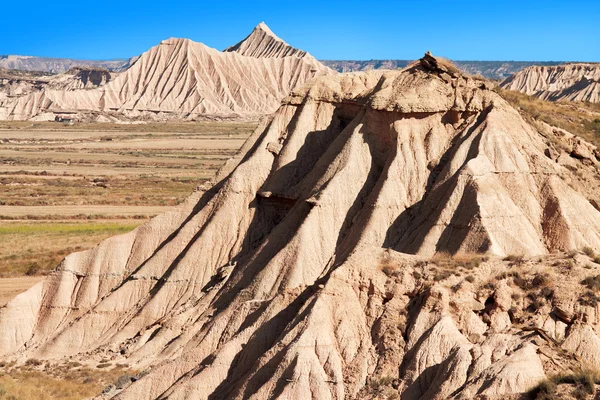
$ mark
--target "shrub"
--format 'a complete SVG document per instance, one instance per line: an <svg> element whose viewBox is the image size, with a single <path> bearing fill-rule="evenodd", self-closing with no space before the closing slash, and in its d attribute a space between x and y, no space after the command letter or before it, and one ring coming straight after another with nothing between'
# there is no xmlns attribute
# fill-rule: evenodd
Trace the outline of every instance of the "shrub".
<svg viewBox="0 0 600 400"><path fill-rule="evenodd" d="M596 257L595 256L595 251L590 247L584 247L583 249L583 253L589 257L592 258Z"/></svg>
<svg viewBox="0 0 600 400"><path fill-rule="evenodd" d="M530 284L534 287L542 287L547 286L550 282L551 284L551 280L548 274L543 273L540 273L536 274Z"/></svg>
<svg viewBox="0 0 600 400"><path fill-rule="evenodd" d="M25 363L26 366L40 366L42 363L42 361L35 359L28 359Z"/></svg>
<svg viewBox="0 0 600 400"><path fill-rule="evenodd" d="M434 278L434 281L438 282L446 279L453 275L453 273L449 271L445 270L447 271L442 271L435 274L433 280Z"/></svg>
<svg viewBox="0 0 600 400"><path fill-rule="evenodd" d="M396 270L396 267L390 264L386 264L381 266L381 270L388 276L393 276Z"/></svg>
<svg viewBox="0 0 600 400"><path fill-rule="evenodd" d="M38 274L40 270L40 266L36 263L34 262L35 263L31 263L25 273L25 275L29 276L33 276Z"/></svg>
<svg viewBox="0 0 600 400"><path fill-rule="evenodd" d="M600 297L597 296L593 293L589 291L580 296L578 300L579 303L585 306L595 307L600 301Z"/></svg>
<svg viewBox="0 0 600 400"><path fill-rule="evenodd" d="M593 276L588 277L581 281L581 284L585 285L587 288L595 292L596 292L600 291L600 275L599 275L592 277Z"/></svg>
<svg viewBox="0 0 600 400"><path fill-rule="evenodd" d="M588 398L589 395L595 393L595 385L600 383L600 377L597 371L581 369L569 374L564 374L556 375L542 382L528 393L528 397L537 400L552 400L562 398L557 396L557 386L560 384L570 384L575 386L575 387L572 393L574 398L581 400Z"/></svg>
<svg viewBox="0 0 600 400"><path fill-rule="evenodd" d="M513 254L511 255L507 255L504 259L504 261L507 261L514 264L521 264L524 260L524 256L522 255L517 255Z"/></svg>
<svg viewBox="0 0 600 400"><path fill-rule="evenodd" d="M529 398L537 400L551 400L555 399L556 392L557 388L557 384L550 379L548 379L543 381L536 387L529 392Z"/></svg>

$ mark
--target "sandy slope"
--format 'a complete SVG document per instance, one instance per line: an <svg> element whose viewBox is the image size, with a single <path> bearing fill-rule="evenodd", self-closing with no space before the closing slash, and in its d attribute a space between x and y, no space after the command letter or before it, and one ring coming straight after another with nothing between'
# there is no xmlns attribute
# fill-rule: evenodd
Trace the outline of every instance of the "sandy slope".
<svg viewBox="0 0 600 400"><path fill-rule="evenodd" d="M597 323L596 310L577 303L579 277L573 271L589 271L574 265L559 272L562 288L554 298L569 318L554 319L551 306L526 312L532 300L512 287L508 264L493 256L519 254L540 256L587 246L600 251L600 213L573 185L577 177L550 155L553 145L482 81L462 77L428 56L405 70L325 76L289 96L215 178L213 186L190 196L184 203L130 233L103 241L97 248L68 256L53 274L0 310L0 352L5 358L80 359L88 361L105 358L151 369L149 373L123 390L102 395L119 399L200 399L245 398L318 399L373 398L383 386L403 399L466 398L505 398L531 388L555 368L566 352L525 334L521 325L526 322L564 343L564 350L596 361L600 347L580 349L584 335L600 342L593 332ZM448 267L458 277L438 277L441 263L427 259L437 253L486 253L493 257L472 273L455 264ZM579 170L597 168L598 159L592 154L580 163ZM523 277L544 264L521 271ZM554 364L539 351L556 356Z"/></svg>
<svg viewBox="0 0 600 400"><path fill-rule="evenodd" d="M535 96L545 100L558 101L562 100L575 101L584 101L596 103L600 103L600 64L579 64L575 63L562 65L546 67L535 66L529 67L506 79L501 85L504 89L519 91L526 94Z"/></svg>

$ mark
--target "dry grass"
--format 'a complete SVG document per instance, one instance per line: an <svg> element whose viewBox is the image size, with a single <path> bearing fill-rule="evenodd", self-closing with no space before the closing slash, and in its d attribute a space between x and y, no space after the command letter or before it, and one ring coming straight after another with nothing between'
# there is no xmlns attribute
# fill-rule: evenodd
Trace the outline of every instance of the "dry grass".
<svg viewBox="0 0 600 400"><path fill-rule="evenodd" d="M435 254L432 258L432 262L439 266L443 268L460 269L465 269L470 270L479 267L481 263L487 261L489 257L476 254L458 254L452 255L444 252L440 252Z"/></svg>
<svg viewBox="0 0 600 400"><path fill-rule="evenodd" d="M76 124L71 126L48 122L1 121L2 138L0 145L0 277L42 274L54 268L66 254L91 247L106 237L129 231L151 216L179 203L201 183L212 176L219 167L235 153L255 128L256 123L204 122L179 122L123 125L119 124Z"/></svg>
<svg viewBox="0 0 600 400"><path fill-rule="evenodd" d="M29 362L21 367L4 367L0 377L0 399L34 400L77 400L98 395L108 385L124 375L132 375L136 373L118 366L111 369L98 370L82 366L76 362L58 366L49 363L35 362Z"/></svg>
<svg viewBox="0 0 600 400"><path fill-rule="evenodd" d="M558 390L559 385L571 385L570 395L574 398L580 400L586 399L596 392L595 384L600 384L600 372L588 369L580 369L574 372L556 375L542 382L528 393L529 399L542 400L557 400L566 397L559 395Z"/></svg>
<svg viewBox="0 0 600 400"><path fill-rule="evenodd" d="M600 146L600 105L591 103L573 102L552 102L541 100L535 97L520 93L520 92L497 89L499 94L513 106L518 109L525 118L531 122L535 120L543 121L549 124L566 130L585 139L596 146Z"/></svg>
<svg viewBox="0 0 600 400"><path fill-rule="evenodd" d="M582 280L581 284L585 285L587 288L594 292L596 292L600 291L600 275L596 275L598 276L592 276L588 277L583 280Z"/></svg>
<svg viewBox="0 0 600 400"><path fill-rule="evenodd" d="M54 222L44 221L34 222L12 221L0 221L0 276L4 277L43 274L55 268L63 257L72 252L83 250L92 247L103 239L118 234L128 232L145 221L142 220L118 220L114 221L88 221Z"/></svg>

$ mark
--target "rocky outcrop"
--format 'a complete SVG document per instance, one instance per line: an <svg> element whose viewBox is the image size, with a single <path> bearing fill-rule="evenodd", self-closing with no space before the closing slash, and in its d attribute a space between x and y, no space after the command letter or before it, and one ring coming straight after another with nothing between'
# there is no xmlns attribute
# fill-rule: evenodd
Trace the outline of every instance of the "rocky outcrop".
<svg viewBox="0 0 600 400"><path fill-rule="evenodd" d="M112 73L107 69L96 67L73 67L63 74L58 75L52 78L45 89L73 91L73 90L88 89L92 89L103 86L110 82L118 74Z"/></svg>
<svg viewBox="0 0 600 400"><path fill-rule="evenodd" d="M281 54L277 57L263 57L245 56L235 52L222 52L187 39L168 39L143 54L124 72L99 89L80 91L59 89L41 91L17 98L0 101L0 119L30 119L49 111L77 111L81 113L117 113L128 117L159 116L165 118L192 118L200 116L257 118L274 111L289 92L317 75L330 73L330 70L303 52L302 58L295 54ZM253 37L258 47L262 42L260 38ZM252 41L246 40L247 46L254 46Z"/></svg>
<svg viewBox="0 0 600 400"><path fill-rule="evenodd" d="M0 354L9 359L77 359L87 363L106 358L150 371L121 391L104 394L115 399L317 398L324 399L399 397L405 399L466 398L505 398L529 390L553 370L547 354L563 357L554 342L567 336L564 351L587 352L594 342L576 343L587 331L565 329L566 323L553 317L550 292L565 315L586 315L591 330L593 311L578 303L580 274L591 273L580 264L556 268L554 282L539 263L519 270L522 256L503 261L497 256L514 255L548 257L548 253L584 248L600 251L600 212L566 182L571 172L544 154L549 143L486 84L447 69L443 61L427 57L404 70L323 76L287 97L274 115L264 121L238 154L216 175L213 185L190 196L182 205L127 234L108 239L92 250L69 255L43 283L20 295L0 310ZM460 256L486 253L486 259L463 261Z"/></svg>
<svg viewBox="0 0 600 400"><path fill-rule="evenodd" d="M534 66L526 68L503 81L501 87L508 90L519 91L526 94L538 97L545 100L556 101L564 100L569 101L582 101L600 103L600 64L587 64L573 63L555 66Z"/></svg>
<svg viewBox="0 0 600 400"><path fill-rule="evenodd" d="M71 91L83 89L87 90L97 88L108 83L116 74L111 72L104 68L86 67L74 67L65 73L54 75L37 72L30 72L0 69L0 104L9 104L18 102L20 98L41 93L48 90Z"/></svg>

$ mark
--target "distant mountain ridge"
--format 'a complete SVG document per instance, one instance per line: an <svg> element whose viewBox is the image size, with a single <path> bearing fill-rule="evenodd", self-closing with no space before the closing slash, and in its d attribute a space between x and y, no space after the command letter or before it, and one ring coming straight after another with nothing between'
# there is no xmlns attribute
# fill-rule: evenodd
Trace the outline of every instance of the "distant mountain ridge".
<svg viewBox="0 0 600 400"><path fill-rule="evenodd" d="M134 56L128 60L82 60L63 58L52 58L11 55L0 55L0 68L30 71L37 71L53 73L63 73L75 66L92 67L102 67L114 72L120 72L125 70L139 58ZM261 22L248 37L241 42L224 50L224 52L237 52L246 56L257 57L306 56L306 52L292 47L272 33L265 24ZM453 61L462 71L472 75L480 75L490 79L502 80L530 66L551 66L562 65L567 63L562 61L539 62L533 61ZM392 70L406 67L412 60L390 59L374 59L372 60L318 60L324 65L338 72L350 72L377 69L388 69Z"/></svg>
<svg viewBox="0 0 600 400"><path fill-rule="evenodd" d="M480 75L488 79L503 80L525 68L532 66L550 66L561 65L565 63L560 61L554 62L518 61L452 61L462 71L471 75ZM387 60L377 60L319 60L325 65L339 72L346 72L363 71L377 69L387 69L391 70L404 68L414 60L395 60L391 59Z"/></svg>

